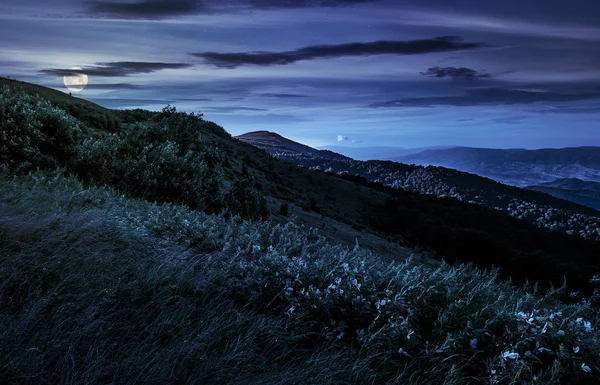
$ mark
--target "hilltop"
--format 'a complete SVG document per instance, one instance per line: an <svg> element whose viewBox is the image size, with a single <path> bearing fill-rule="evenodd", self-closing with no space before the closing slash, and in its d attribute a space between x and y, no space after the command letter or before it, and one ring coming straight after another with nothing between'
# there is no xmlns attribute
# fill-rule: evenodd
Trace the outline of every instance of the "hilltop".
<svg viewBox="0 0 600 385"><path fill-rule="evenodd" d="M285 138L278 134L267 131L255 131L234 137L237 139L265 150L270 154L274 156L279 156L310 155L326 159L337 160L349 160L349 157L327 150L319 150Z"/></svg>

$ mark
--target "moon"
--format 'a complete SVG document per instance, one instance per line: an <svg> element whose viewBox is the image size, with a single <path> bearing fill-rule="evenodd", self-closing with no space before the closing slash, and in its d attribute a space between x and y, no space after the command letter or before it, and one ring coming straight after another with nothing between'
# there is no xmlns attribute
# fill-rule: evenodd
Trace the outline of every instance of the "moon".
<svg viewBox="0 0 600 385"><path fill-rule="evenodd" d="M64 76L63 80L65 87L69 89L70 91L79 92L85 89L85 88L88 83L88 75L82 73L69 76ZM83 70L79 67L72 67L71 70Z"/></svg>

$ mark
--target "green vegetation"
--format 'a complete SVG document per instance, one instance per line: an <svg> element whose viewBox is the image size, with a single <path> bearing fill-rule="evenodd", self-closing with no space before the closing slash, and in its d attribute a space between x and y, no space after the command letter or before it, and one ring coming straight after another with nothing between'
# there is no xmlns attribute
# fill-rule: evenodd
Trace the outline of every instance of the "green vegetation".
<svg viewBox="0 0 600 385"><path fill-rule="evenodd" d="M21 89L30 95L49 101L52 105L65 111L88 127L93 128L93 133L114 132L120 128L119 119L116 114L112 111L85 100L49 88L15 80L0 77L0 87L9 87L15 89Z"/></svg>
<svg viewBox="0 0 600 385"><path fill-rule="evenodd" d="M60 109L55 107L49 101L4 86L0 91L0 164L7 165L12 171L26 172L40 168L45 169L52 169L71 162L76 154L76 146L84 137L84 132L79 121Z"/></svg>
<svg viewBox="0 0 600 385"><path fill-rule="evenodd" d="M132 112L119 117L128 120L114 133L82 122L50 102L12 87L4 87L0 95L0 346L0 383L66 383L365 384L597 384L600 380L600 340L597 281L594 254L598 243L538 228L500 212L461 202L394 190L351 176L337 177L280 162L259 149L233 139L220 126L167 106L161 113ZM376 231L400 242L436 251L440 256L457 263L433 268L413 260L394 261L365 249L352 239L351 247L330 240L300 223L320 216L336 224L332 217L361 230ZM565 273L568 286L543 291ZM506 277L520 283L539 279L542 285L515 287ZM566 289L582 289L584 293L568 294ZM503 270L480 270L493 264Z"/></svg>
<svg viewBox="0 0 600 385"><path fill-rule="evenodd" d="M174 107L167 107L160 113L152 115L152 122L129 124L117 132L92 137L80 121L44 99L17 89L4 86L0 93L0 121L1 134L0 161L13 172L24 173L34 170L52 170L60 167L91 184L111 186L133 197L140 197L160 202L177 202L186 204L191 208L216 213L220 212L223 207L246 218L266 218L268 210L262 193L248 181L238 180L228 192L223 183L221 164L223 156L215 142L205 135L205 123L200 116L178 112ZM211 125L211 132L217 132L215 128Z"/></svg>
<svg viewBox="0 0 600 385"><path fill-rule="evenodd" d="M86 188L73 179L36 174L28 177L4 176L0 182L0 283L0 383L180 383L289 384L305 383L410 384L478 384L482 383L595 384L600 380L599 314L585 300L568 306L557 301L554 294L516 288L464 264L430 269L410 262L385 263L367 250L332 245L317 234L291 222L284 225L243 221L194 212L182 206L131 200L106 189Z"/></svg>
<svg viewBox="0 0 600 385"><path fill-rule="evenodd" d="M72 169L83 179L97 185L106 185L113 186L135 197L141 197L162 202L183 202L192 208L218 212L222 202L220 161L222 155L207 142L203 141L201 129L197 116L179 113L173 108L165 108L159 122L155 124L133 124L116 133L97 138L88 139L81 144L78 158Z"/></svg>

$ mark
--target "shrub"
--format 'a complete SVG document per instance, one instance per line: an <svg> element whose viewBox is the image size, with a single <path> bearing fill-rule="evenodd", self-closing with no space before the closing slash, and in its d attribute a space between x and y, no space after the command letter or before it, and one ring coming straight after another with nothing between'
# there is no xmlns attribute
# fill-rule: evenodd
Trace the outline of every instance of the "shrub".
<svg viewBox="0 0 600 385"><path fill-rule="evenodd" d="M52 106L50 102L27 93L21 89L4 86L0 91L0 163L8 166L11 171L26 172L37 169L51 169L68 164L73 160L76 154L76 147L83 137L84 132L80 122L62 110Z"/></svg>
<svg viewBox="0 0 600 385"><path fill-rule="evenodd" d="M254 177L242 176L235 180L232 189L226 194L225 203L227 209L231 212L239 215L243 218L256 220L261 219L266 219L268 216L268 210L265 198L260 190L255 187Z"/></svg>
<svg viewBox="0 0 600 385"><path fill-rule="evenodd" d="M134 124L116 133L100 138L87 139L80 147L76 170L83 179L97 184L113 186L135 197L141 197L162 202L181 202L192 208L216 212L220 210L222 201L222 186L221 153L208 142L203 140L201 130L201 119L191 114L179 113L173 108L167 107L156 117L157 123Z"/></svg>

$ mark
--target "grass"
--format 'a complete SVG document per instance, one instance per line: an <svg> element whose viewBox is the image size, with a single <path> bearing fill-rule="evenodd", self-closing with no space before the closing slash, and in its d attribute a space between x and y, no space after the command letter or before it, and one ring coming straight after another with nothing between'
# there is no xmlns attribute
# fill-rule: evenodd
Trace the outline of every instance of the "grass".
<svg viewBox="0 0 600 385"><path fill-rule="evenodd" d="M596 384L600 379L600 348L597 311L585 300L568 305L555 300L556 292L543 292L498 281L495 272L481 272L468 265L443 265L433 270L410 261L389 263L367 250L330 244L315 231L290 223L250 222L192 211L182 206L134 200L105 188L86 188L74 179L36 174L16 178L5 174L0 183L0 383L100 383L331 384Z"/></svg>

